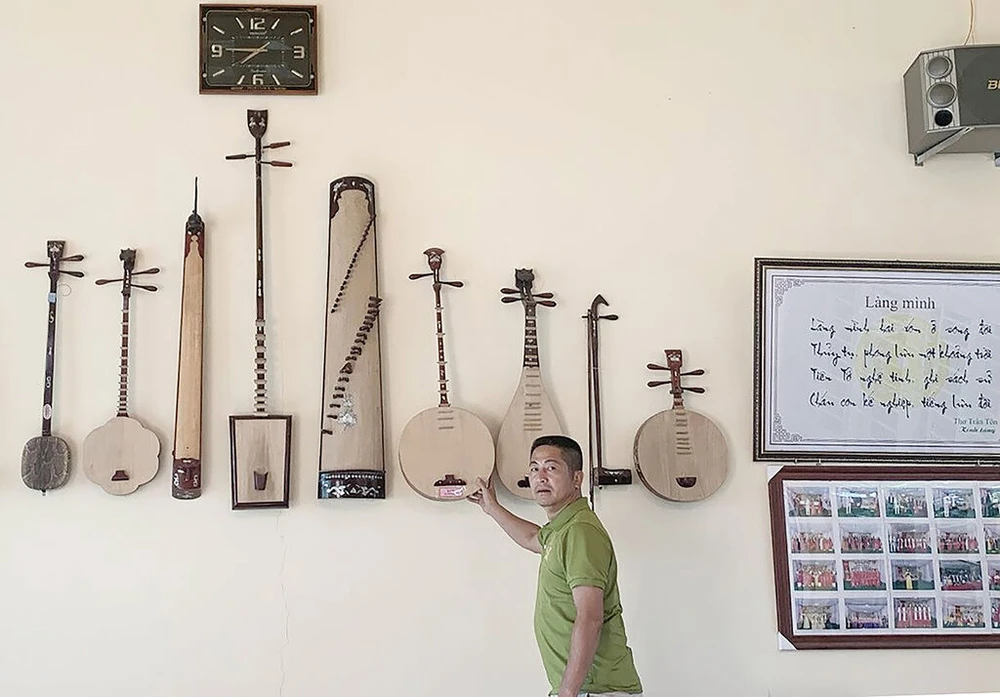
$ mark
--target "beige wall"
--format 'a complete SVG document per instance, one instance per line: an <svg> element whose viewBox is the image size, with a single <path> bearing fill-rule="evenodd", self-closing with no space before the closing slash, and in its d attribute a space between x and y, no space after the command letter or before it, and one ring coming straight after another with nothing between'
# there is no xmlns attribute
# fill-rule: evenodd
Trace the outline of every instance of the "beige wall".
<svg viewBox="0 0 1000 697"><path fill-rule="evenodd" d="M498 301L516 266L534 266L538 290L555 292L559 306L542 314L540 336L546 381L568 426L585 442L587 418L584 323L580 317L596 293L603 293L622 320L601 327L608 466L630 466L631 440L642 419L668 405L668 392L648 390L646 364L678 346L708 391L688 403L722 425L733 455L733 473L720 493L697 505L660 502L640 485L600 493L597 508L617 542L627 628L648 694L723 697L861 697L888 693L984 690L995 686L995 651L777 652L764 465L751 463L753 256L761 255L994 260L999 175L989 156L945 156L916 169L905 149L901 74L920 50L964 41L969 9L962 0L794 2L509 1L500 3L349 1L321 3L322 88L317 98L253 98L197 95L197 3L172 1L3 2L0 227L6 241L0 285L0 450L0 694L15 697L89 696L540 695L546 690L530 627L536 558L515 548L472 504L433 504L409 490L398 471L394 447L406 421L436 397L431 291L405 277L423 268L426 246L446 249L445 273L468 284L447 294L447 339L455 402L480 414L496 433L516 382L521 348L521 311ZM389 498L379 502L315 500L329 181L345 174L367 175L378 186ZM133 298L132 413L160 434L164 455L159 476L129 498L107 496L76 468L68 486L42 497L19 482L19 451L40 425L46 277L21 265L42 256L46 238L67 239L67 253L84 253L87 280L72 280L60 305L55 429L79 455L83 437L115 412L119 295L92 280L118 273L120 247L137 246L140 266L160 265L159 292ZM296 164L266 179L271 409L294 414L293 506L287 511L230 511L227 415L252 408L253 304L253 166L223 159L250 147L245 109L270 109L269 139L294 142L281 155ZM197 174L208 238L205 491L195 503L171 500L169 476L183 228ZM998 10L982 7L977 39L997 38ZM534 506L506 499L518 514L542 520Z"/></svg>

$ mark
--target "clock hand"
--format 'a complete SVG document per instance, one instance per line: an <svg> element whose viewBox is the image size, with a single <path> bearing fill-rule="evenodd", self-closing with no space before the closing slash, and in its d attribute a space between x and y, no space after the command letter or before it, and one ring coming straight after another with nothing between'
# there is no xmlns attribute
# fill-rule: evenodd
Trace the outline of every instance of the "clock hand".
<svg viewBox="0 0 1000 697"><path fill-rule="evenodd" d="M246 57L240 61L240 64L246 63L250 59L263 52L266 51L271 41L269 41L259 48L255 49L250 53Z"/></svg>

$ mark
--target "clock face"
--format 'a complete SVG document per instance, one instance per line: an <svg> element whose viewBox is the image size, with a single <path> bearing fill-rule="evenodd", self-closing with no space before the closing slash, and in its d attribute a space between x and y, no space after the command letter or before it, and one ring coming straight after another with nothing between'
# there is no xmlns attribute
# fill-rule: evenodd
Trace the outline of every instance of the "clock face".
<svg viewBox="0 0 1000 697"><path fill-rule="evenodd" d="M316 65L316 6L265 6L201 5L200 92L294 93L317 94Z"/></svg>

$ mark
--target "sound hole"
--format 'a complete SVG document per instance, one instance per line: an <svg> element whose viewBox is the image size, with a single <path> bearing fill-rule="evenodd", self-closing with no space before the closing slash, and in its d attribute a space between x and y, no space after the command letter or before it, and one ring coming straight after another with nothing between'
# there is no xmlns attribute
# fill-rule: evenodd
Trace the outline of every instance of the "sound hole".
<svg viewBox="0 0 1000 697"><path fill-rule="evenodd" d="M955 100L956 94L955 87L949 83L943 82L935 84L928 89L927 96L928 100L934 107L944 107L949 105Z"/></svg>
<svg viewBox="0 0 1000 697"><path fill-rule="evenodd" d="M937 125L943 127L950 125L953 120L953 114L947 110L943 110L935 113L934 120Z"/></svg>
<svg viewBox="0 0 1000 697"><path fill-rule="evenodd" d="M936 79L944 77L951 71L952 65L951 61L946 56L935 56L928 60L926 69L929 76Z"/></svg>

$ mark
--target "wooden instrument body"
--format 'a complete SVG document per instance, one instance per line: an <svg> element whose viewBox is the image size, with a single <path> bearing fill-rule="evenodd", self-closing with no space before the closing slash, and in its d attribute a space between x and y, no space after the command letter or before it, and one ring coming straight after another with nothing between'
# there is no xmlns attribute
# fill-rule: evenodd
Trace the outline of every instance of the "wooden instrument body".
<svg viewBox="0 0 1000 697"><path fill-rule="evenodd" d="M351 176L332 181L330 188L330 217L328 251L327 300L325 315L324 355L317 497L321 499L347 498L384 499L386 495L383 428L383 413L379 316L381 300L378 296L375 187L368 179Z"/></svg>
<svg viewBox="0 0 1000 697"><path fill-rule="evenodd" d="M57 286L60 273L82 278L84 272L61 269L61 263L65 261L79 261L83 259L83 255L63 256L65 242L61 240L48 240L46 244L48 262L25 262L26 268L48 267L49 287L48 295L47 328L41 435L29 439L22 450L21 475L23 483L28 487L43 492L63 486L68 479L71 461L70 450L65 440L51 434L53 406L56 335L57 301L58 297Z"/></svg>
<svg viewBox="0 0 1000 697"><path fill-rule="evenodd" d="M172 497L184 500L200 497L202 483L201 468L203 382L204 277L204 226L197 212L197 192L196 188L195 211L188 219L184 247L175 414L175 421L172 472Z"/></svg>
<svg viewBox="0 0 1000 697"><path fill-rule="evenodd" d="M22 452L21 471L22 481L29 487L43 492L61 487L66 483L70 472L71 456L69 447L66 441L58 436L49 435L32 437L25 445Z"/></svg>
<svg viewBox="0 0 1000 697"><path fill-rule="evenodd" d="M160 446L159 440L153 432L147 429L136 419L125 416L115 416L87 435L82 447L82 466L88 478L100 486L109 494L124 495L132 493L140 486L152 480L158 471Z"/></svg>
<svg viewBox="0 0 1000 697"><path fill-rule="evenodd" d="M640 426L634 440L634 455L636 468L643 483L654 493L664 499L679 502L692 502L706 498L719 489L727 478L728 464L728 450L725 438L718 426L704 415L687 409L669 409L651 416Z"/></svg>
<svg viewBox="0 0 1000 697"><path fill-rule="evenodd" d="M705 388L681 386L681 378L686 375L703 375L702 369L681 373L683 355L681 349L666 349L666 366L647 364L650 369L670 371L670 381L650 381L647 386L652 387L669 384L673 398L672 408L649 417L638 429L633 444L633 458L641 480L648 489L661 498L679 502L691 502L703 499L716 492L723 485L728 473L728 449L725 438L718 426L704 415L686 408L683 399L684 390L703 393Z"/></svg>
<svg viewBox="0 0 1000 697"><path fill-rule="evenodd" d="M423 410L410 419L401 435L398 451L401 470L407 483L422 496L437 501L461 500L478 489L477 476L487 481L493 471L495 463L494 441L489 430L477 416L466 410L450 406L438 406Z"/></svg>
<svg viewBox="0 0 1000 697"><path fill-rule="evenodd" d="M229 416L232 469L232 509L271 508L287 508L289 504L289 492L292 419L291 415L252 414Z"/></svg>
<svg viewBox="0 0 1000 697"><path fill-rule="evenodd" d="M539 367L523 367L517 388L500 427L496 443L496 469L501 482L509 492L523 499L532 500L532 495L527 481L532 441L542 435L565 434L565 429L547 395Z"/></svg>

